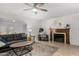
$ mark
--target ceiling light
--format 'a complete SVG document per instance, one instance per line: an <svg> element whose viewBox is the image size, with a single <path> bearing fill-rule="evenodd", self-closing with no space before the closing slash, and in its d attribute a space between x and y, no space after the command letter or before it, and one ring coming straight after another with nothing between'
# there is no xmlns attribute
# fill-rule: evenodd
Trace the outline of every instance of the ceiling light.
<svg viewBox="0 0 79 59"><path fill-rule="evenodd" d="M39 11L35 8L31 9L35 12Z"/></svg>

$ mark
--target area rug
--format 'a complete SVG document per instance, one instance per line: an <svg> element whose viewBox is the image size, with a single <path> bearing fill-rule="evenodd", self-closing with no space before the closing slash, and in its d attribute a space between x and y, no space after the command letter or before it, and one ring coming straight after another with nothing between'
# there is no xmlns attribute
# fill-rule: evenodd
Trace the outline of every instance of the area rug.
<svg viewBox="0 0 79 59"><path fill-rule="evenodd" d="M58 47L53 46L46 44L42 42L43 43L39 42L37 42L33 44L33 50L31 52L32 56L52 56L58 49ZM0 53L0 56L17 56L12 52L8 52L10 53L6 52L4 53ZM29 54L25 54L22 56L29 56Z"/></svg>
<svg viewBox="0 0 79 59"><path fill-rule="evenodd" d="M52 56L58 49L58 47L51 46L43 43L38 43L40 42L36 43L33 45L33 49L31 53L32 53L32 56Z"/></svg>

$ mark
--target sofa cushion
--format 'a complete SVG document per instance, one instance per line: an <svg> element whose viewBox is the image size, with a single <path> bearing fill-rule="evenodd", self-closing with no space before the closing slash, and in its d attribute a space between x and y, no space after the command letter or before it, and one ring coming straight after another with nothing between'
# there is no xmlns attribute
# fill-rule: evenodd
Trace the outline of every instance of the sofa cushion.
<svg viewBox="0 0 79 59"><path fill-rule="evenodd" d="M10 34L6 35L0 35L0 41L3 41L1 42L7 43L13 41L13 42L17 40L27 40L27 38L25 34Z"/></svg>
<svg viewBox="0 0 79 59"><path fill-rule="evenodd" d="M0 41L5 42L3 43L7 43L7 41L1 37L0 36Z"/></svg>
<svg viewBox="0 0 79 59"><path fill-rule="evenodd" d="M2 47L6 45L4 42L0 41L0 47Z"/></svg>
<svg viewBox="0 0 79 59"><path fill-rule="evenodd" d="M22 34L18 34L14 36L17 38L15 39L20 40L26 40L28 38Z"/></svg>

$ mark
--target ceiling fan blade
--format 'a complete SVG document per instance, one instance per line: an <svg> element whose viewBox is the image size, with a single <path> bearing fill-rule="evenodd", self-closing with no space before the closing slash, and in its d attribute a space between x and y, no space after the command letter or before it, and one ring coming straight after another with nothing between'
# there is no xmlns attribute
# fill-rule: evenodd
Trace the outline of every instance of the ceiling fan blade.
<svg viewBox="0 0 79 59"><path fill-rule="evenodd" d="M28 9L24 9L24 11L31 10L32 8Z"/></svg>
<svg viewBox="0 0 79 59"><path fill-rule="evenodd" d="M45 9L39 8L37 9L43 11L47 12L49 10Z"/></svg>
<svg viewBox="0 0 79 59"><path fill-rule="evenodd" d="M30 7L32 7L32 5L28 3L23 3L26 5Z"/></svg>
<svg viewBox="0 0 79 59"><path fill-rule="evenodd" d="M41 9L39 10L47 12L49 10L45 9Z"/></svg>
<svg viewBox="0 0 79 59"><path fill-rule="evenodd" d="M44 3L38 3L38 7L40 7L44 5Z"/></svg>

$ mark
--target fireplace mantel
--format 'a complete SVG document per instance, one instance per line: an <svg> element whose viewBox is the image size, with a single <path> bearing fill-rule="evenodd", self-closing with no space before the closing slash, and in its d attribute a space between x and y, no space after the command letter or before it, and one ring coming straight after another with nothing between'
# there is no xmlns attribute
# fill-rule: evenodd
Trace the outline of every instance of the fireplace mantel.
<svg viewBox="0 0 79 59"><path fill-rule="evenodd" d="M50 29L50 39L48 40L52 41L50 40L54 41L52 36L54 35L52 34L64 34L64 44L70 44L70 29L68 28L62 28L60 29Z"/></svg>

